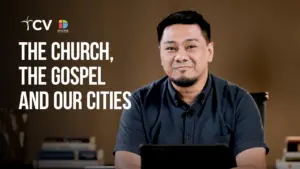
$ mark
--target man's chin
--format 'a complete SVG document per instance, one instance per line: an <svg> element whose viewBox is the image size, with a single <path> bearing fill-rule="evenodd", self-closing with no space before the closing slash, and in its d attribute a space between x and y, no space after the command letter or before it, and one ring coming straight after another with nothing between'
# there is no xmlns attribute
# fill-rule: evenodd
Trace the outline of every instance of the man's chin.
<svg viewBox="0 0 300 169"><path fill-rule="evenodd" d="M171 81L175 84L180 87L189 87L193 85L197 82L198 78L194 77L183 77L175 78L169 77Z"/></svg>

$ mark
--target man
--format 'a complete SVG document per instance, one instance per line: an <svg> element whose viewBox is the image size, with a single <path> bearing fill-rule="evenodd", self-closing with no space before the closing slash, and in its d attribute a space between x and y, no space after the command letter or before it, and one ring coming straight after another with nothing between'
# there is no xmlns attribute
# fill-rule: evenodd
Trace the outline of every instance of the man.
<svg viewBox="0 0 300 169"><path fill-rule="evenodd" d="M269 150L264 140L264 133L260 116L257 106L250 94L244 89L225 80L211 74L208 69L208 63L213 61L214 47L211 41L210 26L201 15L194 11L180 11L170 15L160 22L157 28L159 47L161 59L161 63L167 76L133 92L131 99L132 107L122 113L116 144L114 151L116 168L125 169L139 169L141 161L139 154L139 144L213 144L220 143L228 145L232 151L236 161L237 169L261 169L266 168L266 155Z"/></svg>

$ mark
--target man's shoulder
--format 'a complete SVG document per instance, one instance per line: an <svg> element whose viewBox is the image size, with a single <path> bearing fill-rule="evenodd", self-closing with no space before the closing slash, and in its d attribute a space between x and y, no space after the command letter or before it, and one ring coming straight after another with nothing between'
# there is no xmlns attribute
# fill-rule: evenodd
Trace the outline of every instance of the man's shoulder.
<svg viewBox="0 0 300 169"><path fill-rule="evenodd" d="M213 75L212 74L212 79L214 83L216 89L218 93L223 93L224 95L224 97L234 97L236 99L240 99L246 95L250 95L250 93L244 88L233 82L223 78Z"/></svg>
<svg viewBox="0 0 300 169"><path fill-rule="evenodd" d="M223 110L223 112L226 112L226 119L235 119L236 115L235 113L239 112L239 110L253 110L253 106L254 108L256 106L255 101L250 92L245 89L237 84L225 79L215 76L213 76L214 86L215 90L215 94ZM257 107L254 109L258 111ZM234 128L233 125L232 128Z"/></svg>
<svg viewBox="0 0 300 169"><path fill-rule="evenodd" d="M162 91L166 86L167 81L168 77L166 76L163 77L157 80L151 82L138 88L132 92L132 97L133 95L136 99L137 98L144 100L147 97L154 96L159 97Z"/></svg>

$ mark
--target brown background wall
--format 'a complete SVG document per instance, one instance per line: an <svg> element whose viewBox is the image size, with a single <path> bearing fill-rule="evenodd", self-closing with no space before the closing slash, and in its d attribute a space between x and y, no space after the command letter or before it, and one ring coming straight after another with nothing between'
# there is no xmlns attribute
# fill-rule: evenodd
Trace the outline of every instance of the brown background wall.
<svg viewBox="0 0 300 169"><path fill-rule="evenodd" d="M203 14L212 25L212 38L215 43L215 57L210 69L212 73L229 80L245 88L250 92L267 91L271 94L267 105L266 136L271 150L268 156L268 165L273 166L276 158L280 158L283 146L284 137L288 135L300 135L299 114L300 89L299 91L300 79L298 73L300 73L300 52L299 48L300 40L300 1L296 0L274 1L265 1L255 0L249 1L193 0L185 1L177 0L135 1L125 2L118 0L103 0L99 1L39 1L35 3L19 2L13 5L5 6L6 10L1 10L5 20L6 26L1 28L5 41L1 42L1 106L13 105L17 107L20 94L20 73L16 66L23 64L43 64L36 62L21 62L19 50L17 45L18 41L75 41L109 41L114 63L88 62L72 62L68 61L54 63L50 61L43 63L49 66L54 64L63 65L103 65L103 77L108 85L95 87L85 86L80 87L66 86L41 88L49 91L62 90L78 90L82 91L95 90L127 90L132 91L139 87L159 78L164 75L160 63L157 46L156 35L156 25L164 17L171 12L183 9L194 9ZM103 147L105 151L106 163L113 163L112 149L114 145L120 115L120 111L73 111L68 112L50 110L41 112L31 112L29 118L28 134L29 160L34 159L36 153L39 149L43 137L51 135L96 135L98 147ZM32 18L55 19L65 18L69 23L69 34L57 34L55 29L48 32L27 32L20 22L28 16Z"/></svg>

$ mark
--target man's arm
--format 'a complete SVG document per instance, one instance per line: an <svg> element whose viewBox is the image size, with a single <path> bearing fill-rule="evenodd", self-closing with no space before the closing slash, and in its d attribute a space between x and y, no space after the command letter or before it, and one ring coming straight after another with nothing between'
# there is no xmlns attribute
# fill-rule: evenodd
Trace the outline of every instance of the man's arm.
<svg viewBox="0 0 300 169"><path fill-rule="evenodd" d="M144 129L141 108L140 109L141 104L137 95L133 94L130 98L131 108L123 111L120 120L119 129L117 135L116 143L114 151L115 159L115 167L118 169L140 169L141 165L141 161L139 149L140 144L146 143L146 135Z"/></svg>
<svg viewBox="0 0 300 169"><path fill-rule="evenodd" d="M117 151L115 155L115 165L116 169L140 169L141 167L141 160L140 156L134 153L133 153L126 151Z"/></svg>
<svg viewBox="0 0 300 169"><path fill-rule="evenodd" d="M266 169L266 152L265 148L258 147L256 148L251 148L244 151L238 154L236 158L237 165L238 167L232 169Z"/></svg>
<svg viewBox="0 0 300 169"><path fill-rule="evenodd" d="M238 167L234 169L266 169L266 155L269 150L265 142L264 137L264 131L261 119L259 110L253 98L249 93L245 93L240 99L240 101L237 105L236 110L236 123L234 135L235 147L234 151L236 159L237 166Z"/></svg>

